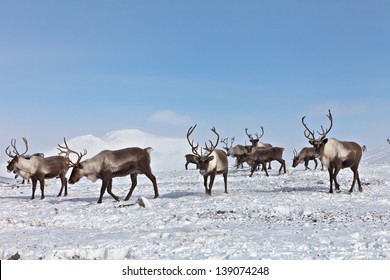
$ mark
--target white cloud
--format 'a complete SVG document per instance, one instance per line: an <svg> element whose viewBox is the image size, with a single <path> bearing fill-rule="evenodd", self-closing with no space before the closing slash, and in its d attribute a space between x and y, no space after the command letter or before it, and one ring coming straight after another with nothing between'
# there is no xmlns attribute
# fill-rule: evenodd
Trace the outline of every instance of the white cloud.
<svg viewBox="0 0 390 280"><path fill-rule="evenodd" d="M149 120L155 122L160 123L164 123L172 125L178 125L185 124L191 122L191 121L190 117L184 115L180 115L175 112L176 111L168 110L164 110L156 112L149 117Z"/></svg>

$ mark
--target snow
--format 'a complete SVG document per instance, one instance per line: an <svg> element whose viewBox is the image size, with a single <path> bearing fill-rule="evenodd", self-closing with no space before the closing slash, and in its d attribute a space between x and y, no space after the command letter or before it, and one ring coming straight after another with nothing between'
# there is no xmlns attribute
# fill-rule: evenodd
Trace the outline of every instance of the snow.
<svg viewBox="0 0 390 280"><path fill-rule="evenodd" d="M176 259L241 259L304 260L309 259L390 260L390 193L389 166L390 145L366 152L359 169L364 192L347 193L353 178L350 169L342 170L338 176L342 192L329 194L328 172L319 169L305 171L303 165L291 169L291 162L287 161L287 174L277 174L279 164L275 162L268 178L260 171L249 179L249 168L237 170L231 166L228 177L228 194L224 193L223 176L217 176L210 197L204 193L203 178L192 164L189 171L184 170L184 153L188 152L188 144L182 139L172 139L144 134L139 131L125 130L109 133L100 138L91 135L69 139L68 144L76 150L88 149L88 155L92 156L102 149L114 149L129 146L153 147L152 158L161 198L153 199L154 194L151 182L143 175L139 175L138 184L129 202L122 201L130 187L130 177L114 178L112 191L121 198L121 202L117 202L106 193L101 204L97 204L101 182L92 183L86 179L68 187L68 197L56 197L60 186L60 180L50 180L45 192L47 198L30 200L32 186L12 186L12 176L0 178L0 259L7 259L19 253L21 259L35 260L40 259ZM174 162L174 151L180 151L180 165L164 170L164 166ZM129 136L135 138L128 141Z"/></svg>

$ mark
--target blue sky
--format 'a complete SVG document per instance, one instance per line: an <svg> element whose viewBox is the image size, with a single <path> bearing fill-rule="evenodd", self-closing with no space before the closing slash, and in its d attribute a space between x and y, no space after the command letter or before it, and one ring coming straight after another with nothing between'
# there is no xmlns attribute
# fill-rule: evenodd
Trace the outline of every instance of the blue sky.
<svg viewBox="0 0 390 280"><path fill-rule="evenodd" d="M327 125L326 113L329 107L334 114L334 127L329 136L358 142L373 147L383 145L390 134L390 1L271 1L267 0L247 1L159 1L155 0L77 1L15 1L0 2L0 93L1 99L0 122L0 144L4 149L12 138L28 137L31 146L42 150L62 142L63 135L69 138L86 134L101 136L112 130L135 128L165 136L184 137L189 126L198 123L198 130L207 137L213 125L224 136L234 136L245 141L244 127L256 132L262 124L265 130L263 141L282 146L299 148L307 144L300 119L307 114L307 123L315 129L319 129L321 124Z"/></svg>

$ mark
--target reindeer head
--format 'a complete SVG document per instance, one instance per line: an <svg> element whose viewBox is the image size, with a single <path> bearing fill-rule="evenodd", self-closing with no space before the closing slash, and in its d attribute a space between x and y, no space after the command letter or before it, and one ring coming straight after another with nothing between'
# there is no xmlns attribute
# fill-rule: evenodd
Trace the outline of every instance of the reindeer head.
<svg viewBox="0 0 390 280"><path fill-rule="evenodd" d="M329 108L329 113L327 116L330 121L330 127L325 131L322 125L321 124L321 128L322 132L317 131L317 133L321 136L317 139L315 138L314 131L315 130L311 131L304 122L305 116L302 117L302 124L304 125L305 129L304 133L305 137L309 140L309 143L313 146L317 154L322 154L325 145L328 141L329 140L325 137L330 131L332 127L333 123L333 118L330 110Z"/></svg>
<svg viewBox="0 0 390 280"><path fill-rule="evenodd" d="M193 132L196 127L196 125L194 126L189 128L188 132L187 133L187 139L192 149L192 153L196 156L196 160L198 164L201 175L206 175L209 168L209 163L214 159L214 155L211 155L214 150L219 142L219 135L216 131L215 127L214 126L211 130L212 132L217 135L217 140L214 145L210 139L209 141L211 146L209 147L205 142L205 147L206 153L204 154L201 152L199 155L198 150L199 144L194 145L194 141L189 139L189 137Z"/></svg>
<svg viewBox="0 0 390 280"><path fill-rule="evenodd" d="M298 153L294 148L293 155L294 155L293 159L293 163L292 167L294 167L298 166L299 162L300 164Z"/></svg>
<svg viewBox="0 0 390 280"><path fill-rule="evenodd" d="M260 140L260 139L264 134L264 129L261 125L260 129L261 127L261 133L260 137L258 133L255 133L256 138L253 138L252 134L248 133L248 129L246 128L245 127L245 132L248 137L250 142L252 143L252 147L257 147L257 145Z"/></svg>
<svg viewBox="0 0 390 280"><path fill-rule="evenodd" d="M234 151L233 144L235 140L235 137L232 137L231 140L230 146L229 148L228 142L228 138L222 139L220 142L224 144L224 147L223 148L225 149L228 156L232 155L233 151Z"/></svg>
<svg viewBox="0 0 390 280"><path fill-rule="evenodd" d="M13 155L10 150L10 146L7 147L5 151L5 153L13 160L8 161L7 170L8 172L12 172L15 171L16 166L19 161L19 158L23 156L27 153L28 149L28 142L26 138L23 138L24 144L25 142L26 150L21 154L19 153L16 147L16 139L12 139L11 141L11 145L13 148Z"/></svg>

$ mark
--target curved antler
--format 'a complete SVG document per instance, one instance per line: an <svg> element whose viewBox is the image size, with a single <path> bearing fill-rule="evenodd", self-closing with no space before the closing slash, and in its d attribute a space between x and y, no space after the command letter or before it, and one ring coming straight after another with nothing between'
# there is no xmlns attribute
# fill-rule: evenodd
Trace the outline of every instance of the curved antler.
<svg viewBox="0 0 390 280"><path fill-rule="evenodd" d="M264 130L263 126L260 126L261 130L261 134L260 137L258 133L255 133L256 139L257 140L259 140L264 134ZM255 139L251 136L253 135L248 133L248 129L246 128L245 127L245 132L248 137L250 140L254 140Z"/></svg>
<svg viewBox="0 0 390 280"><path fill-rule="evenodd" d="M205 150L208 151L207 157L208 156L215 150L215 149L219 142L219 139L220 137L215 128L214 126L211 130L213 132L217 135L217 139L214 145L210 139L209 141L211 146L209 148L207 144L206 142L205 144Z"/></svg>
<svg viewBox="0 0 390 280"><path fill-rule="evenodd" d="M333 124L333 119L330 109L328 109L329 114L327 116L329 119L331 123L330 122L330 127L325 131L322 125L321 124L322 133L321 133L317 131L321 136L321 140L325 139L326 135L329 133L332 128Z"/></svg>
<svg viewBox="0 0 390 280"><path fill-rule="evenodd" d="M223 140L222 138L220 142L226 145L223 147L226 149L230 148L228 146L228 138L224 138Z"/></svg>
<svg viewBox="0 0 390 280"><path fill-rule="evenodd" d="M304 134L307 139L311 140L315 140L314 129L313 132L308 128L304 121L304 120L306 117L307 116L303 116L301 121L305 128Z"/></svg>
<svg viewBox="0 0 390 280"><path fill-rule="evenodd" d="M64 142L65 146L62 146L58 144L58 148L56 148L60 151L59 154L60 156L64 156L69 162L69 166L72 167L73 167L79 164L83 156L84 156L87 154L87 150L85 149L81 152L79 153L69 148L69 147L64 136ZM71 153L76 154L78 158L76 162L77 163L72 162L69 157L69 156Z"/></svg>
<svg viewBox="0 0 390 280"><path fill-rule="evenodd" d="M249 139L252 140L253 140L252 134L249 134L248 132L248 128L245 128L245 132Z"/></svg>
<svg viewBox="0 0 390 280"><path fill-rule="evenodd" d="M192 149L192 153L197 156L201 156L198 152L197 150L199 146L198 142L196 146L194 144L194 140L190 141L189 137L193 132L195 129L197 125L196 123L193 127L191 126L188 130L187 134L187 138L188 142Z"/></svg>
<svg viewBox="0 0 390 280"><path fill-rule="evenodd" d="M321 128L322 132L317 131L318 134L320 134L320 140L321 140L325 139L327 134L329 133L332 128L333 124L333 118L330 109L328 109L329 114L327 115L326 115L330 121L330 126L325 132L325 130L321 124ZM307 138L310 140L315 140L314 131L315 130L311 131L310 130L304 122L304 120L306 116L302 117L302 123L306 129L304 132L306 138Z"/></svg>
<svg viewBox="0 0 390 280"><path fill-rule="evenodd" d="M257 132L256 134L255 132L255 135L257 138L258 141L264 134L264 130L263 126L259 127L261 128L261 132L262 130L260 137Z"/></svg>
<svg viewBox="0 0 390 280"><path fill-rule="evenodd" d="M16 147L16 139L12 139L11 142L11 147L12 145L14 155L11 154L11 151L9 151L10 146L7 147L5 151L5 152L8 156L12 158L16 155L17 156L22 156L26 154L28 150L28 143L27 139L23 137L24 138L22 138L25 144L26 150L21 155L18 151Z"/></svg>

